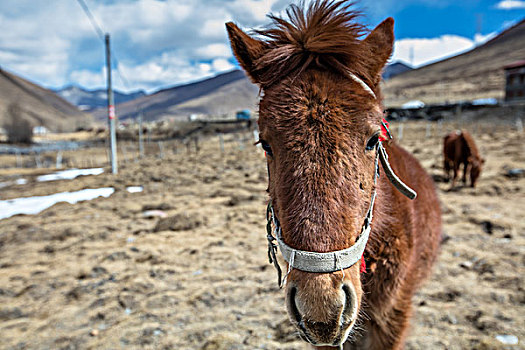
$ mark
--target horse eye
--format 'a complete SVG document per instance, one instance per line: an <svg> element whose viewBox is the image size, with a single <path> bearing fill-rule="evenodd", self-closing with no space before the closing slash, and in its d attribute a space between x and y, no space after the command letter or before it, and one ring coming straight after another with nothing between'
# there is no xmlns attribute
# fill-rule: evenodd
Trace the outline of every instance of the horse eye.
<svg viewBox="0 0 525 350"><path fill-rule="evenodd" d="M272 150L269 144L264 140L259 140L260 143L263 149L267 154L271 156L273 155Z"/></svg>
<svg viewBox="0 0 525 350"><path fill-rule="evenodd" d="M365 148L368 151L373 150L377 144L379 140L379 133L377 133L373 135L368 141Z"/></svg>

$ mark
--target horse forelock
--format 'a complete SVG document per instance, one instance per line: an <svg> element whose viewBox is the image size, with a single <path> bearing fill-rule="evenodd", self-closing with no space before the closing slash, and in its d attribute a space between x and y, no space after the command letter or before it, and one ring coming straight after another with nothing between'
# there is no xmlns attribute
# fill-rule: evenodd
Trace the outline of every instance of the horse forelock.
<svg viewBox="0 0 525 350"><path fill-rule="evenodd" d="M268 28L255 31L265 43L266 48L265 52L255 63L255 71L263 86L270 86L288 76L296 76L311 67L334 71L345 75L349 70L370 84L374 81L367 69L365 63L369 54L360 39L367 31L365 27L356 21L360 13L350 9L353 4L346 1L329 1L315 0L305 10L304 1L297 5L291 5L286 11L287 19L273 15L269 16L273 23Z"/></svg>

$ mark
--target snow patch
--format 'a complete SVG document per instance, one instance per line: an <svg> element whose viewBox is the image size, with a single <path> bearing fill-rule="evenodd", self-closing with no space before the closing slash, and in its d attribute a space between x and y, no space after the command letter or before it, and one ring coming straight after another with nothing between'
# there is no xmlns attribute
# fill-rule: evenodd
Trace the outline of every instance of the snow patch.
<svg viewBox="0 0 525 350"><path fill-rule="evenodd" d="M66 202L72 204L82 201L91 200L98 197L108 197L114 193L115 189L111 187L105 187L107 188L88 189L72 192L63 192L45 196L41 196L25 197L0 201L0 219L4 219L19 214L37 214L59 202Z"/></svg>
<svg viewBox="0 0 525 350"><path fill-rule="evenodd" d="M78 169L74 168L76 169L71 169L65 170L50 174L40 176L36 177L38 182L52 181L61 180L70 180L75 178L79 176L94 175L98 175L103 173L105 169L101 168Z"/></svg>
<svg viewBox="0 0 525 350"><path fill-rule="evenodd" d="M407 102L402 105L402 108L407 109L416 109L424 107L426 105L421 101L417 100L414 100Z"/></svg>
<svg viewBox="0 0 525 350"><path fill-rule="evenodd" d="M130 193L136 193L141 192L143 191L143 187L141 186L129 186L131 187L127 187L126 190Z"/></svg>

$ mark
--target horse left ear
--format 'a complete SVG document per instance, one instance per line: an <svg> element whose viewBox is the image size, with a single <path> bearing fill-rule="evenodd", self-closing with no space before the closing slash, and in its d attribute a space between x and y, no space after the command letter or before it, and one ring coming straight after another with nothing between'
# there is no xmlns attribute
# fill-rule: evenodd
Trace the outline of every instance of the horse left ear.
<svg viewBox="0 0 525 350"><path fill-rule="evenodd" d="M374 78L376 84L380 81L377 78L393 52L394 36L394 18L389 17L376 27L362 42L367 46L370 53L369 70L370 76Z"/></svg>
<svg viewBox="0 0 525 350"><path fill-rule="evenodd" d="M256 70L256 61L264 54L266 47L265 43L259 40L253 38L244 32L232 22L227 22L226 26L232 50L239 63L254 83L259 84L260 80Z"/></svg>

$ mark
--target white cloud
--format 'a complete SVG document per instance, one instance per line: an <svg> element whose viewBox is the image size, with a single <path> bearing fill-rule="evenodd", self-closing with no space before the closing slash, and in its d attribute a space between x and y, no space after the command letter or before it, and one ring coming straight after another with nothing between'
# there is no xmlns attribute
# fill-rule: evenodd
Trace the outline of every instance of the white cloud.
<svg viewBox="0 0 525 350"><path fill-rule="evenodd" d="M211 59L219 57L226 58L231 57L232 53L229 45L225 43L216 43L210 44L199 48L195 51L199 58L207 59Z"/></svg>
<svg viewBox="0 0 525 350"><path fill-rule="evenodd" d="M225 29L225 23L232 19L225 16L220 19L212 19L204 21L201 29L200 33L204 38L215 39L226 39L227 35Z"/></svg>
<svg viewBox="0 0 525 350"><path fill-rule="evenodd" d="M235 66L227 60L222 58L217 58L212 61L212 67L214 71L218 72L222 72L230 70L232 70Z"/></svg>
<svg viewBox="0 0 525 350"><path fill-rule="evenodd" d="M416 67L431 63L466 51L474 47L474 41L464 37L453 35L444 35L437 38L414 38L402 39L395 42L394 47L394 52L391 61L396 61L400 60L411 64Z"/></svg>
<svg viewBox="0 0 525 350"><path fill-rule="evenodd" d="M116 88L126 90L145 89L150 90L164 86L169 86L208 77L234 68L234 61L227 39L224 22L234 21L244 28L252 28L268 23L266 16L269 12L279 13L293 0L113 0L109 1L85 0L103 30L111 33L112 48L119 60L119 68L131 86L124 86L116 74L113 80ZM70 83L76 83L92 89L104 87L104 47L89 21L76 1L54 0L45 1L25 0L0 0L0 63L3 68L13 71L46 86L55 87ZM418 65L450 55L472 47L475 43L469 39L453 36L444 36L434 39L406 39L396 42L395 58L409 61L409 47L414 47L414 63ZM397 0L387 0L381 1L363 0L364 6L391 10L403 5ZM440 6L453 0L405 0L409 3L422 3ZM506 1L498 3L523 3L524 1Z"/></svg>
<svg viewBox="0 0 525 350"><path fill-rule="evenodd" d="M267 13L276 0L204 0L200 1L186 0L139 0L135 1L121 0L99 2L85 0L103 31L111 32L111 46L120 61L120 69L129 71L125 75L133 89L140 88L152 89L154 85L172 85L205 77L234 67L231 62L233 58L227 39L224 23L233 20L244 26L258 25L264 18L260 11ZM89 88L104 87L105 81L100 72L104 62L104 50L103 45L78 3L74 1L54 1L52 6L47 2L36 2L32 0L1 0L0 5L0 61L3 68L13 71L46 86L56 87L71 83L81 84ZM114 83L117 88L125 88L117 78Z"/></svg>
<svg viewBox="0 0 525 350"><path fill-rule="evenodd" d="M61 27L54 24L52 20L54 14L48 9L43 9L35 19L29 16L22 20L14 15L1 11L3 6L21 7L21 13L31 12L30 6L26 9L27 2L22 1L12 4L7 0L0 5L0 61L3 67L16 73L21 74L33 81L44 82L50 85L59 85L64 83L67 70L69 57L68 52L71 47L71 43L79 37L84 30L81 25L75 33L69 33ZM66 6L57 6L56 15L64 14ZM69 26L72 22L65 18L63 24Z"/></svg>
<svg viewBox="0 0 525 350"><path fill-rule="evenodd" d="M113 79L114 87L122 91L141 89L151 92L163 87L176 85L214 76L214 75L234 69L236 67L226 58L215 58L208 63L188 60L180 55L176 50L172 52L166 52L143 63L131 65L120 62L117 69L123 74L129 86L124 85L117 70L113 70ZM87 70L76 70L70 73L70 78L71 82L83 86L92 88L105 86L105 69L101 69L100 71L94 72Z"/></svg>
<svg viewBox="0 0 525 350"><path fill-rule="evenodd" d="M80 85L86 87L99 87L104 86L105 82L106 70L105 68L98 71L100 72L95 72L88 70L83 69L74 71L70 73L70 77L71 81L77 85Z"/></svg>
<svg viewBox="0 0 525 350"><path fill-rule="evenodd" d="M499 2L494 6L498 9L504 10L519 9L525 9L525 1L517 0L503 0Z"/></svg>
<svg viewBox="0 0 525 350"><path fill-rule="evenodd" d="M474 38L474 42L476 45L480 45L483 44L497 36L498 33L497 32L493 32L485 35L477 33L476 33Z"/></svg>

